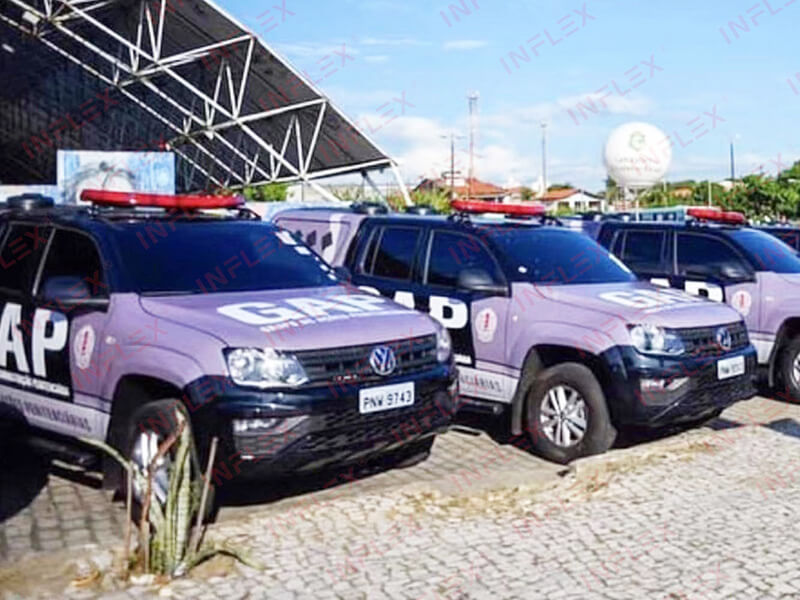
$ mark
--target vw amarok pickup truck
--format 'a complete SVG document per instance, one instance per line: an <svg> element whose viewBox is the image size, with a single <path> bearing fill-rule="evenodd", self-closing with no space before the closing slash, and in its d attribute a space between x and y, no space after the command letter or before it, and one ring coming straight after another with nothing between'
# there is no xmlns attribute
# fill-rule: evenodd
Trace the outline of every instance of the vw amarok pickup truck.
<svg viewBox="0 0 800 600"><path fill-rule="evenodd" d="M599 242L623 260L639 277L660 285L679 289L730 305L737 310L745 321L770 386L776 388L779 393L800 402L800 259L796 251L768 233L747 227L744 215L709 208L689 208L687 222L641 222L603 221L596 234Z"/></svg>
<svg viewBox="0 0 800 600"><path fill-rule="evenodd" d="M176 408L187 415L201 465L215 436L220 442L214 481L222 483L236 475L259 476L300 472L376 459L409 463L426 456L436 433L448 428L458 387L448 332L427 315L342 284L320 257L293 237L244 209L242 200L231 197L183 197L84 191L89 206L55 207L49 198L20 196L0 208L0 303L0 418L20 420L49 447L82 457L78 438L103 439L143 466L149 463L177 420L169 418Z"/></svg>
<svg viewBox="0 0 800 600"><path fill-rule="evenodd" d="M740 314L731 308L693 295L640 282L625 265L582 233L517 219L481 220L468 216L472 212L502 211L518 217L541 217L540 207L456 201L459 213L451 217L380 213L376 208L286 210L273 216L274 221L314 247L327 260L350 271L353 284L427 312L449 329L459 373L462 399L472 409L506 409L514 435L527 431L536 450L549 459L565 462L584 455L606 451L615 439L616 427L628 424L658 425L701 420L754 393L755 352Z"/></svg>

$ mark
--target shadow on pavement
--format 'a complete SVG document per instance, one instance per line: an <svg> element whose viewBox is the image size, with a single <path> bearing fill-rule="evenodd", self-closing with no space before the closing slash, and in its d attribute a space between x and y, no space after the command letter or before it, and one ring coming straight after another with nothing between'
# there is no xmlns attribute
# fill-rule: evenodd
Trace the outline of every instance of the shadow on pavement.
<svg viewBox="0 0 800 600"><path fill-rule="evenodd" d="M528 448L526 436L519 436L515 437L510 434L507 415L493 416L466 412L459 414L456 418L456 427L460 426L485 432L497 443L505 445L512 444L524 450ZM620 429L613 447L615 449L629 448L638 445L661 440L704 425L702 422L686 425L677 425L659 428L637 427L628 427ZM720 419L714 419L707 424L710 424Z"/></svg>
<svg viewBox="0 0 800 600"><path fill-rule="evenodd" d="M16 443L8 439L7 434L0 429L0 525L8 520L30 505L47 485L49 470L47 462Z"/></svg>

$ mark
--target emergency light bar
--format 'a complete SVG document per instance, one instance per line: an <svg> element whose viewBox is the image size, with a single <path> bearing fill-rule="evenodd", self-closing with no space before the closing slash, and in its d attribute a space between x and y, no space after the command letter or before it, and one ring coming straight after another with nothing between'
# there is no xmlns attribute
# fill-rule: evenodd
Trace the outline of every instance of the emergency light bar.
<svg viewBox="0 0 800 600"><path fill-rule="evenodd" d="M146 207L181 210L222 209L244 208L245 200L239 196L174 195L100 190L83 190L81 194L81 201L89 202L96 206L133 208L138 207Z"/></svg>
<svg viewBox="0 0 800 600"><path fill-rule="evenodd" d="M707 221L728 224L734 224L743 225L747 222L745 217L742 213L733 211L723 211L717 208L689 208L686 215L701 221Z"/></svg>
<svg viewBox="0 0 800 600"><path fill-rule="evenodd" d="M545 215L546 210L544 206L539 204L505 204L488 201L466 200L454 200L451 204L454 211L465 213L484 213L503 214L511 216L541 216Z"/></svg>

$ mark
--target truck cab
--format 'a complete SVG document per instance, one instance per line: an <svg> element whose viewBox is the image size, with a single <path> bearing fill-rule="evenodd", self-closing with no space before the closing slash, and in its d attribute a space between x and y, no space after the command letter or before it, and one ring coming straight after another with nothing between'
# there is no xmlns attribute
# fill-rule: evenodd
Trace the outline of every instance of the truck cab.
<svg viewBox="0 0 800 600"><path fill-rule="evenodd" d="M604 221L597 233L598 241L628 265L640 278L660 286L674 288L732 306L744 319L758 353L759 363L765 372L770 386L796 400L800 400L800 261L797 252L769 232L747 226L743 215L710 208L693 208L688 210L686 222L670 222Z"/></svg>
<svg viewBox="0 0 800 600"><path fill-rule="evenodd" d="M273 221L307 243L336 266L349 269L354 286L428 313L449 330L458 369L462 408L506 413L512 434L527 433L536 452L559 463L607 450L613 442L618 427L633 424L655 426L705 419L754 393L755 354L741 316L729 307L692 295L639 281L623 263L585 235L565 228L538 224L544 213L537 206L455 201L457 213L451 216L397 214L363 207L284 210L273 216Z"/></svg>

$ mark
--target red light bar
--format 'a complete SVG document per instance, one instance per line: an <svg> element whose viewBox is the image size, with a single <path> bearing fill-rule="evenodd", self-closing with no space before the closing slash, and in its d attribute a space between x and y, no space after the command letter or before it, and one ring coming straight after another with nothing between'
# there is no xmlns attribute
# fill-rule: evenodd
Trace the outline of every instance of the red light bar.
<svg viewBox="0 0 800 600"><path fill-rule="evenodd" d="M81 200L92 203L97 206L116 207L151 207L169 209L195 210L204 209L226 209L243 207L245 202L242 197L234 196L173 195L132 192L122 192L102 190L83 190L81 194Z"/></svg>
<svg viewBox="0 0 800 600"><path fill-rule="evenodd" d="M544 215L546 211L545 207L539 204L505 204L488 201L468 200L454 200L451 204L453 209L459 212L472 213L482 213L505 214L511 216L540 216Z"/></svg>
<svg viewBox="0 0 800 600"><path fill-rule="evenodd" d="M699 220L730 224L746 224L746 218L742 213L733 211L723 211L717 208L688 208L687 215Z"/></svg>

